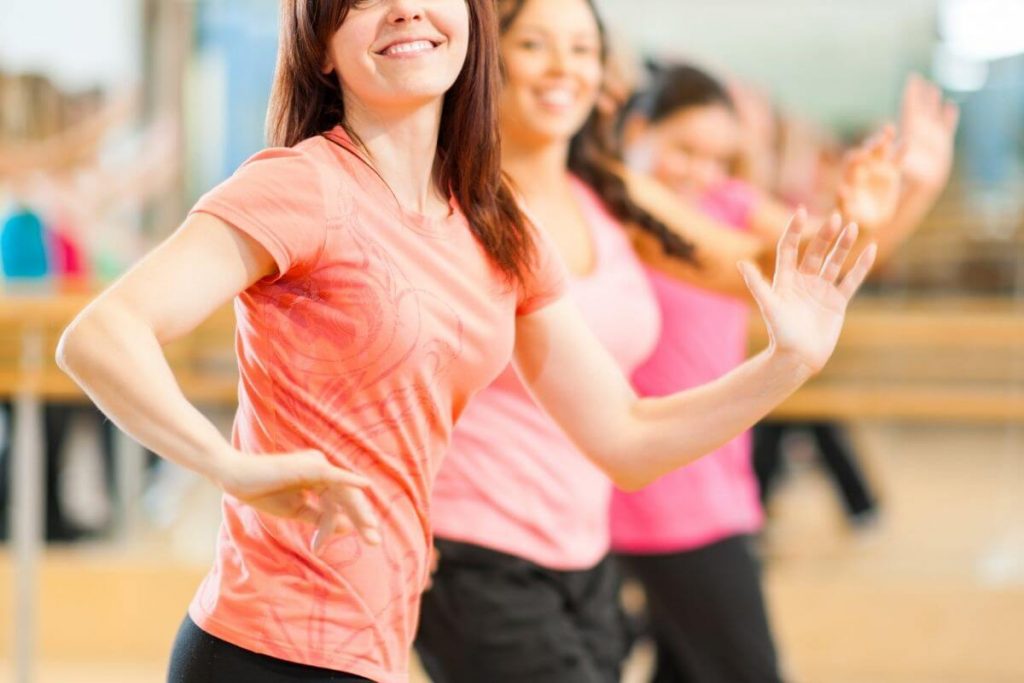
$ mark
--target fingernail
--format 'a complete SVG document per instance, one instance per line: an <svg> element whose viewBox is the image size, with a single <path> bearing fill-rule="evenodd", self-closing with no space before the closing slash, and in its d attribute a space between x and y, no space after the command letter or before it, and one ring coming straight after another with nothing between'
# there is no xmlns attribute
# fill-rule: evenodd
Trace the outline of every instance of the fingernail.
<svg viewBox="0 0 1024 683"><path fill-rule="evenodd" d="M376 529L369 529L365 531L365 537L367 541L373 545L379 545L382 539L379 533Z"/></svg>

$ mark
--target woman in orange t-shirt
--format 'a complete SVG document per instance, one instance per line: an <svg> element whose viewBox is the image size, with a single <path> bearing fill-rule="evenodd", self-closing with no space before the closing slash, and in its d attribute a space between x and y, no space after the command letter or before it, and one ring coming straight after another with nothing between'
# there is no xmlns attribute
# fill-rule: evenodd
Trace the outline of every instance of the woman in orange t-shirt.
<svg viewBox="0 0 1024 683"><path fill-rule="evenodd" d="M552 246L529 226L501 177L495 102L500 80L493 0L284 0L278 69L269 118L272 147L252 157L231 178L202 198L178 231L91 304L63 334L58 362L121 428L161 456L207 476L225 492L215 564L198 590L174 647L169 681L404 681L430 554L429 500L432 483L457 418L468 402L514 358L523 382L585 453L624 486L637 487L708 452L754 423L823 366L835 346L847 304L872 264L871 247L838 279L857 232L834 221L818 232L798 265L797 247L805 217L798 217L781 240L773 284L748 263L741 267L773 337L770 348L712 384L666 397L640 400L563 293L566 272ZM233 298L237 321L239 405L230 443L183 396L160 349Z"/></svg>

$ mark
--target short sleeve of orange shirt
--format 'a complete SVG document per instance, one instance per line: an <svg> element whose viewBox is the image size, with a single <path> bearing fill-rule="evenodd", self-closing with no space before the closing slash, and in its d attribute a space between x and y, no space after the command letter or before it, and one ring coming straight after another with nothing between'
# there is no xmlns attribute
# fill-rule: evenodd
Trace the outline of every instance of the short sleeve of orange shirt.
<svg viewBox="0 0 1024 683"><path fill-rule="evenodd" d="M531 270L519 290L516 314L520 316L527 315L544 307L563 294L567 286L568 271L561 257L545 231L538 229L533 230L536 251Z"/></svg>
<svg viewBox="0 0 1024 683"><path fill-rule="evenodd" d="M240 377L239 404L231 437L236 448L254 455L317 448L336 464L371 478L370 498L381 521L382 545L367 546L354 534L334 537L318 556L309 551L313 529L304 523L268 516L226 495L215 562L188 610L199 628L238 646L289 661L351 673L386 683L407 681L409 651L414 637L420 596L429 573L429 491L451 438L452 426L467 403L509 365L514 344L516 315L529 314L562 296L567 272L550 243L538 234L534 267L522 286L511 286L492 264L454 201L446 219L406 212L339 127L288 149L268 149L251 158L230 178L200 199L193 211L210 213L254 239L272 255L279 273L253 285L235 298L236 342Z"/></svg>
<svg viewBox="0 0 1024 683"><path fill-rule="evenodd" d="M192 211L214 215L255 240L273 257L278 269L278 277L294 270L312 267L325 244L327 221L322 183L316 166L307 155L290 148L272 148L260 152L244 163L235 174L202 198Z"/></svg>

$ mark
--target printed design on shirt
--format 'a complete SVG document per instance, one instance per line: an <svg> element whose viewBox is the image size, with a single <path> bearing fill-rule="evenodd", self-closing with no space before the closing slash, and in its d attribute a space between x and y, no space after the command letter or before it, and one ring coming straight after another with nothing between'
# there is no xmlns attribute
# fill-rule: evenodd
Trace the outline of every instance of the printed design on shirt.
<svg viewBox="0 0 1024 683"><path fill-rule="evenodd" d="M273 430L282 448L316 447L338 464L369 476L376 482L369 496L380 519L383 542L379 547L365 546L355 534L331 539L317 563L300 555L290 558L286 573L304 577L303 584L338 587L337 591L317 590L309 600L308 614L298 621L296 606L270 605L269 639L293 650L302 659L328 652L339 667L371 659L390 667L404 668L408 652L385 636L400 632L408 643L413 638L420 590L427 573L428 523L418 511L427 507L430 444L448 439L452 413L437 385L463 357L464 325L457 311L440 296L422 287L400 268L384 246L354 221L350 229L331 238L345 241L308 276L282 280L263 291L262 313L277 332L269 341L274 357L274 396L278 417ZM296 523L281 522L260 516L264 532L288 545L307 545L312 530ZM380 577L372 595L360 594L358 575ZM400 455L411 451L420 461L416 468ZM409 374L397 387L389 381L397 372ZM330 577L323 580L324 567L329 567Z"/></svg>
<svg viewBox="0 0 1024 683"><path fill-rule="evenodd" d="M359 628L346 628L348 634L340 639L336 633L331 640L322 644L321 652L329 652L331 658L343 669L375 654L387 668L405 668L407 661L407 648L389 641L383 633L403 633L403 642L411 642L414 637L419 598L426 577L422 554L410 547L396 556L394 552L394 545L385 543L378 549L384 554L388 571L380 573L387 579L386 593L388 597L382 606L375 610L367 624ZM387 528L398 507L409 503L404 495L395 493L383 505L382 527ZM311 609L310 629L317 620L311 616L324 609L331 596L316 596L322 605ZM313 640L318 634L310 630L308 637Z"/></svg>

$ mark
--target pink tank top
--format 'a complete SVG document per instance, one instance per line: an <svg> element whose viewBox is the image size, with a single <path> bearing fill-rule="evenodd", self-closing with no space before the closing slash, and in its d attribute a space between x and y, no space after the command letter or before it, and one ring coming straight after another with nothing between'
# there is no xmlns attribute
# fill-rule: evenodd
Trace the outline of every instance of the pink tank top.
<svg viewBox="0 0 1024 683"><path fill-rule="evenodd" d="M763 522L756 480L752 469L750 435L746 433L692 464L666 475L635 494L615 490L611 506L610 525L613 548L621 552L642 554L684 551L705 545L728 536L754 532ZM704 291L654 273L649 273L662 313L662 334L656 349L646 363L633 374L634 385L640 395L659 396L707 383L734 368L745 359L747 347L748 305L742 301ZM755 198L752 188L733 180L705 196L701 206L706 213L738 229L746 229Z"/></svg>
<svg viewBox="0 0 1024 683"><path fill-rule="evenodd" d="M475 544L518 556L551 569L584 569L595 565L609 550L607 516L611 485L606 475L581 454L549 416L535 404L510 367L493 383L473 398L453 431L451 448L435 482L431 514L435 534L446 539ZM597 260L589 276L571 278L568 291L598 337L628 374L648 356L657 339L659 323L657 307L648 282L620 224L605 209L596 195L579 181L573 183L587 219Z"/></svg>

